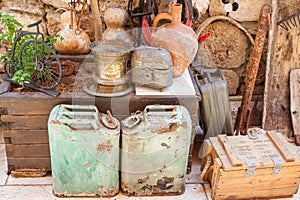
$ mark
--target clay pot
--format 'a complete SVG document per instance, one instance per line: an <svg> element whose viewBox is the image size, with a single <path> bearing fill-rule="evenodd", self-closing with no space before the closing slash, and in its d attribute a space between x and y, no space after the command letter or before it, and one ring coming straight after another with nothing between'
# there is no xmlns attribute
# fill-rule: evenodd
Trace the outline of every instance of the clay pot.
<svg viewBox="0 0 300 200"><path fill-rule="evenodd" d="M64 39L62 41L58 40L57 41L53 46L59 53L63 54L76 55L89 53L90 49L89 47L90 41L90 39L86 32L85 32L79 28L78 29L75 23L74 24L75 19L73 22L73 29L70 28L71 20L70 14L71 15L70 11L67 11L61 15L61 21L62 25L61 30L56 34L59 35Z"/></svg>
<svg viewBox="0 0 300 200"><path fill-rule="evenodd" d="M128 18L127 12L123 9L115 7L111 7L106 10L104 14L104 21L107 27L105 31L103 32L102 39L105 40L116 40L123 41L128 43L132 43L132 40L129 34L126 32L124 27L126 22Z"/></svg>
<svg viewBox="0 0 300 200"><path fill-rule="evenodd" d="M152 45L154 46L161 47L169 51L172 57L173 66L173 77L175 78L181 76L188 67L193 60L197 52L198 46L198 41L196 33L188 26L181 23L181 19L182 5L177 3L172 5L172 14L166 13L158 14L153 23L153 30L152 37L153 41ZM171 20L171 23L165 24L157 28L156 29L158 22L163 19Z"/></svg>

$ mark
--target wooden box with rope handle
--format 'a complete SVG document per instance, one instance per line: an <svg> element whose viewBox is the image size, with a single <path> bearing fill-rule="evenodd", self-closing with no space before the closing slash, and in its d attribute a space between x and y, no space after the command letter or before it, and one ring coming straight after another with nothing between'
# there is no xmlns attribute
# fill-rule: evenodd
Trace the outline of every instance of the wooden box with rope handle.
<svg viewBox="0 0 300 200"><path fill-rule="evenodd" d="M280 133L276 132L266 132L260 129L254 129L252 134L248 136L231 136L221 135L207 139L204 143L204 148L202 152L202 164L201 166L202 172L199 177L205 181L209 181L212 191L212 198L216 200L227 199L247 199L266 198L289 197L296 193L299 187L300 181L300 147L288 142L287 138ZM257 137L252 137L254 135Z"/></svg>

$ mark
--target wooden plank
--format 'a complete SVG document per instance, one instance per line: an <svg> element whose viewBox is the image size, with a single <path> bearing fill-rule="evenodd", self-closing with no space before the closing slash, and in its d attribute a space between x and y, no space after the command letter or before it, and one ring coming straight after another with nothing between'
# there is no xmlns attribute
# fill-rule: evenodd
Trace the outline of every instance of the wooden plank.
<svg viewBox="0 0 300 200"><path fill-rule="evenodd" d="M6 151L7 157L25 158L28 157L48 157L50 156L49 145L47 144L40 144L22 145L6 144Z"/></svg>
<svg viewBox="0 0 300 200"><path fill-rule="evenodd" d="M14 144L47 144L49 143L48 132L47 130L7 130L5 131L4 132L4 137L6 137L10 138L11 143Z"/></svg>
<svg viewBox="0 0 300 200"><path fill-rule="evenodd" d="M279 151L283 157L287 162L294 162L295 160L295 159L292 155L292 154L287 147L287 145L288 145L286 140L279 137L278 134L282 134L280 133L270 132L266 132L267 135L273 143L274 145Z"/></svg>
<svg viewBox="0 0 300 200"><path fill-rule="evenodd" d="M207 182L205 182L204 185L204 189L206 194L207 200L212 200L212 194L211 196L212 192L212 189L211 191L210 184Z"/></svg>
<svg viewBox="0 0 300 200"><path fill-rule="evenodd" d="M234 192L237 191L243 191L247 190L245 188L251 189L255 190L261 188L268 189L272 189L286 187L288 186L297 188L298 186L297 181L300 177L298 173L298 176L291 174L284 176L276 175L268 174L270 175L258 176L240 178L220 179L217 188L226 191L230 190Z"/></svg>
<svg viewBox="0 0 300 200"><path fill-rule="evenodd" d="M247 170L229 171L227 171L227 172L222 169L220 169L220 175L222 180L229 180L232 178L245 178ZM295 176L299 176L300 172L299 170L300 168L299 162L298 165L291 166L287 166L283 165L283 167L280 172L281 173L275 176L283 176L292 174ZM257 168L255 172L255 176L263 176L272 174L273 168Z"/></svg>
<svg viewBox="0 0 300 200"><path fill-rule="evenodd" d="M24 116L8 115L2 115L1 118L2 122L10 123L8 128L11 130L47 130L47 124L49 116L47 115L28 115Z"/></svg>
<svg viewBox="0 0 300 200"><path fill-rule="evenodd" d="M35 157L21 158L7 157L8 166L8 170L11 171L11 170L24 169L44 169L48 171L51 171L51 162L50 157Z"/></svg>
<svg viewBox="0 0 300 200"><path fill-rule="evenodd" d="M263 189L263 188L255 190L251 190L251 189L238 192L232 192L231 190L229 191L218 192L216 196L215 195L215 200L235 199L254 199L259 198L268 199L279 198L290 197L297 192L297 188L296 191L294 187L284 187L280 189Z"/></svg>
<svg viewBox="0 0 300 200"><path fill-rule="evenodd" d="M218 138L225 150L225 151L229 158L231 162L232 166L242 166L242 162L241 161L236 153L237 149L234 148L231 144L226 135L218 135Z"/></svg>
<svg viewBox="0 0 300 200"><path fill-rule="evenodd" d="M289 80L290 70L293 69L300 68L300 59L299 54L300 44L299 40L300 28L295 27L287 31L281 27L276 25L278 21L293 14L299 10L300 0L281 1L273 0L272 6L273 6L274 13L272 17L272 29L269 35L268 57L266 67L266 75L264 95L263 128L268 131L272 130L276 130L286 135L291 135L292 131L290 109L290 99Z"/></svg>
<svg viewBox="0 0 300 200"><path fill-rule="evenodd" d="M293 132L296 138L299 139L296 137L300 137L300 69L292 69L290 73L290 90L291 96L290 109L292 121ZM300 141L296 140L296 141L300 146Z"/></svg>
<svg viewBox="0 0 300 200"><path fill-rule="evenodd" d="M220 177L219 170L222 166L222 163L220 159L219 158L215 158L213 168L213 174L211 183L212 191L212 196L214 199L215 193L216 191L218 186Z"/></svg>

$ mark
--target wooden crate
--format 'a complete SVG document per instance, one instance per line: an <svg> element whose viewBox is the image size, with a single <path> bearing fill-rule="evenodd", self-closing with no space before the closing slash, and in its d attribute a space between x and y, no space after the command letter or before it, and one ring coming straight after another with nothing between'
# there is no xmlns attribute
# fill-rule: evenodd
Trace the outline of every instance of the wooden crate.
<svg viewBox="0 0 300 200"><path fill-rule="evenodd" d="M11 92L0 95L0 122L2 122L2 130L4 134L8 165L9 172L19 172L20 176L28 174L30 177L32 173L31 169L40 170L41 174L51 170L47 123L50 112L55 105L62 104L73 104L96 105L101 113L111 109L112 114L119 120L123 120L133 112L144 109L146 105L156 104L167 105L183 105L189 110L192 120L192 124L193 128L192 132L191 147L188 162L188 173L191 170L193 141L195 136L195 126L198 125L198 103L200 98L197 94L188 96L187 95L177 96L147 96L131 94L123 97L107 98L93 97L82 92L74 93L62 93L59 97L54 98L39 92L27 92L23 93L17 92Z"/></svg>
<svg viewBox="0 0 300 200"><path fill-rule="evenodd" d="M281 133L276 132L258 133L258 139L251 139L247 136L229 136L221 135L207 139L204 143L205 148L204 157L202 164L202 178L210 182L212 190L212 196L214 200L229 199L248 199L265 198L267 199L281 197L289 197L296 193L298 189L300 181L300 148L289 142Z"/></svg>

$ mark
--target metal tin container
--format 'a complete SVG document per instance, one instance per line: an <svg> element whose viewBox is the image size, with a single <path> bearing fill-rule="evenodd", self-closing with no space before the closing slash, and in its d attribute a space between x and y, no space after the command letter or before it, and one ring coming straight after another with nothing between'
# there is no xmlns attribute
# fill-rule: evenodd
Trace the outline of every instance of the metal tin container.
<svg viewBox="0 0 300 200"><path fill-rule="evenodd" d="M119 146L120 126L119 122L109 114L99 113L97 108L94 106L58 105L52 109L48 123L48 127L50 147L54 194L58 196L98 196L103 197L116 195L119 191Z"/></svg>
<svg viewBox="0 0 300 200"><path fill-rule="evenodd" d="M172 84L172 58L169 52L165 49L146 46L142 46L134 50L134 51L131 57L131 79L134 84L160 89L166 88Z"/></svg>
<svg viewBox="0 0 300 200"><path fill-rule="evenodd" d="M121 173L121 187L124 194L129 195L143 196L154 195L178 195L183 193L185 189L185 177L187 169L187 165L191 136L192 125L189 113L185 107L181 106L155 105L145 107L144 112L138 112L122 121L122 140Z"/></svg>

